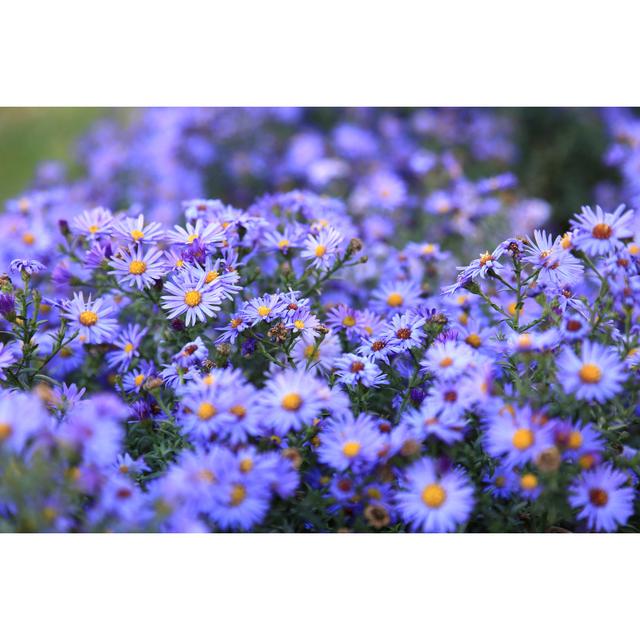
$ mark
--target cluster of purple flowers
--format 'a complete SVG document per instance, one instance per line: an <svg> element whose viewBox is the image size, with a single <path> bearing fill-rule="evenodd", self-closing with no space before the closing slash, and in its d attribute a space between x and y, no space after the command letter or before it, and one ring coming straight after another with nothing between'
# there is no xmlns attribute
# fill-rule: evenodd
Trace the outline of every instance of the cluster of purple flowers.
<svg viewBox="0 0 640 640"><path fill-rule="evenodd" d="M582 207L566 234L555 237L538 228L550 214L547 203L522 197L510 167L514 154L508 120L484 110L342 111L328 131L314 125L309 113L296 109L151 109L125 128L104 122L84 140L82 158L87 175L76 182L36 182L33 189L7 204L0 223L7 240L0 248L0 326L0 522L6 530L79 531L463 531L632 530L640 524L636 503L640 455L640 413L637 409L640 354L640 217L627 207ZM610 158L631 172L632 159L620 140ZM508 238L491 250L496 226ZM631 116L619 113L611 126L622 128ZM454 277L457 262L478 255ZM200 198L210 192L231 202Z"/></svg>

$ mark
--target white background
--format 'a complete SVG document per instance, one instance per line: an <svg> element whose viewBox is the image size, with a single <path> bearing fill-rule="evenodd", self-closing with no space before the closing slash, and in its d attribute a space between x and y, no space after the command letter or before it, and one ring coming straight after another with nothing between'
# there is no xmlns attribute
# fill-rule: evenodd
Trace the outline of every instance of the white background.
<svg viewBox="0 0 640 640"><path fill-rule="evenodd" d="M0 8L0 104L7 106L254 105L638 105L638 18L631 2L510 1L370 2L195 1L21 2ZM212 536L0 536L0 637L15 640L37 638L149 640L164 638L300 638L307 639L432 638L617 638L637 634L638 535L289 536L222 535Z"/></svg>

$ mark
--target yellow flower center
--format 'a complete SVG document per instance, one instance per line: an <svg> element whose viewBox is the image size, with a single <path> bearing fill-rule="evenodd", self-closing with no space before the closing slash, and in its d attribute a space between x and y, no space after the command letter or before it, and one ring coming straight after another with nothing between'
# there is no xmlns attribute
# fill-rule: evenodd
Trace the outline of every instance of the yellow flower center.
<svg viewBox="0 0 640 640"><path fill-rule="evenodd" d="M530 429L526 428L521 428L516 430L512 438L512 443L516 449L521 450L525 450L532 446L534 442L534 434Z"/></svg>
<svg viewBox="0 0 640 640"><path fill-rule="evenodd" d="M238 506L245 500L246 496L246 489L244 485L238 483L233 485L231 493L231 506Z"/></svg>
<svg viewBox="0 0 640 640"><path fill-rule="evenodd" d="M27 245L31 245L34 244L35 240L35 236L31 233L29 232L25 232L22 237L23 242Z"/></svg>
<svg viewBox="0 0 640 640"><path fill-rule="evenodd" d="M97 225L92 225L88 227L89 232L92 234L97 233L99 230L99 226Z"/></svg>
<svg viewBox="0 0 640 640"><path fill-rule="evenodd" d="M239 467L241 472L246 473L247 473L252 470L253 466L253 462L251 458L245 458L241 460Z"/></svg>
<svg viewBox="0 0 640 640"><path fill-rule="evenodd" d="M349 458L352 458L358 455L361 447L360 443L353 441L347 441L343 446L342 451L345 456Z"/></svg>
<svg viewBox="0 0 640 640"><path fill-rule="evenodd" d="M319 350L315 347L316 346L312 344L307 346L306 345L304 352L305 358L310 359L317 360L319 356Z"/></svg>
<svg viewBox="0 0 640 640"><path fill-rule="evenodd" d="M343 318L342 322L343 326L348 327L353 327L356 323L356 321L354 317L350 315L348 315Z"/></svg>
<svg viewBox="0 0 640 640"><path fill-rule="evenodd" d="M271 309L272 308L262 305L257 308L257 312L260 317L265 317L270 313Z"/></svg>
<svg viewBox="0 0 640 640"><path fill-rule="evenodd" d="M477 348L481 346L482 342L481 338L478 334L472 333L473 334L469 334L465 340L466 343L474 348Z"/></svg>
<svg viewBox="0 0 640 640"><path fill-rule="evenodd" d="M175 264L177 268L182 268L184 265L184 260L180 259L178 259Z"/></svg>
<svg viewBox="0 0 640 640"><path fill-rule="evenodd" d="M283 239L279 241L277 246L281 249L287 248L290 244L289 240L287 239Z"/></svg>
<svg viewBox="0 0 640 640"><path fill-rule="evenodd" d="M198 474L199 479L208 484L212 484L215 480L215 475L211 470L207 469L201 469Z"/></svg>
<svg viewBox="0 0 640 640"><path fill-rule="evenodd" d="M597 239L601 239L605 240L610 238L612 234L612 228L608 224L602 223L598 223L593 227L592 232L592 236Z"/></svg>
<svg viewBox="0 0 640 640"><path fill-rule="evenodd" d="M186 292L184 298L184 302L190 307L194 307L199 305L201 301L202 297L200 292L196 290L191 290Z"/></svg>
<svg viewBox="0 0 640 640"><path fill-rule="evenodd" d="M481 266L485 266L488 262L492 260L492 256L490 253L486 252L480 255L480 264Z"/></svg>
<svg viewBox="0 0 640 640"><path fill-rule="evenodd" d="M4 441L5 440L11 435L13 430L10 424L9 424L5 422L1 422L0 425L0 442Z"/></svg>
<svg viewBox="0 0 640 640"><path fill-rule="evenodd" d="M453 360L450 356L446 356L439 363L441 367L446 368L452 365L453 364Z"/></svg>
<svg viewBox="0 0 640 640"><path fill-rule="evenodd" d="M245 417L247 413L247 412L244 406L237 404L239 405L235 405L228 411L239 419L241 419Z"/></svg>
<svg viewBox="0 0 640 640"><path fill-rule="evenodd" d="M203 420L209 420L217 414L217 410L214 405L209 402L203 401L205 402L200 403L197 413L198 417Z"/></svg>
<svg viewBox="0 0 640 640"><path fill-rule="evenodd" d="M434 252L434 245L432 244L427 244L423 246L422 251L423 254L428 255Z"/></svg>
<svg viewBox="0 0 640 640"><path fill-rule="evenodd" d="M144 374L137 374L139 375L135 376L134 381L136 386L141 386L144 381L145 377Z"/></svg>
<svg viewBox="0 0 640 640"><path fill-rule="evenodd" d="M532 338L530 334L526 333L521 335L518 338L518 346L522 348L530 348L532 345Z"/></svg>
<svg viewBox="0 0 640 640"><path fill-rule="evenodd" d="M602 376L602 371L596 364L592 363L585 363L581 368L579 372L579 376L582 381L586 384L593 384L597 383L601 380Z"/></svg>
<svg viewBox="0 0 640 640"><path fill-rule="evenodd" d="M297 393L293 392L285 395L282 399L281 405L284 410L291 411L297 411L301 407L302 403L302 397Z"/></svg>
<svg viewBox="0 0 640 640"><path fill-rule="evenodd" d="M516 311L517 302L513 302L508 305L507 310L510 315L515 315Z"/></svg>
<svg viewBox="0 0 640 640"><path fill-rule="evenodd" d="M528 473L521 477L520 482L521 489L530 491L535 489L538 485L538 479L534 474Z"/></svg>
<svg viewBox="0 0 640 640"><path fill-rule="evenodd" d="M316 247L315 252L315 256L318 257L322 257L326 254L326 249L325 245L320 244Z"/></svg>
<svg viewBox="0 0 640 640"><path fill-rule="evenodd" d="M396 292L392 292L387 298L387 304L392 307L398 307L402 305L404 301L404 299L402 295Z"/></svg>
<svg viewBox="0 0 640 640"><path fill-rule="evenodd" d="M195 240L199 238L199 235L196 233L189 235L186 242L188 243L186 244L192 244Z"/></svg>
<svg viewBox="0 0 640 640"><path fill-rule="evenodd" d="M242 324L242 319L238 318L233 318L230 322L230 326L235 329L236 328L240 325Z"/></svg>
<svg viewBox="0 0 640 640"><path fill-rule="evenodd" d="M304 322L300 320L296 320L294 323L294 326L299 330L301 330L305 328L305 326Z"/></svg>
<svg viewBox="0 0 640 640"><path fill-rule="evenodd" d="M79 322L83 325L89 327L95 325L98 321L98 316L95 312L86 310L80 313L79 318Z"/></svg>
<svg viewBox="0 0 640 640"><path fill-rule="evenodd" d="M631 255L637 255L640 251L640 247L636 244L632 243L627 246L628 250Z"/></svg>
<svg viewBox="0 0 640 640"><path fill-rule="evenodd" d="M134 345L130 342L126 344L123 349L126 354L131 353L134 349Z"/></svg>
<svg viewBox="0 0 640 640"><path fill-rule="evenodd" d="M421 497L423 501L428 507L436 509L440 507L446 500L446 493L443 487L439 483L434 483L426 486L422 492Z"/></svg>
<svg viewBox="0 0 640 640"><path fill-rule="evenodd" d="M132 260L129 266L129 273L136 275L140 275L145 273L147 267L145 261L136 260Z"/></svg>
<svg viewBox="0 0 640 640"><path fill-rule="evenodd" d="M138 241L144 238L144 234L141 230L133 229L130 234L133 240L137 242Z"/></svg>
<svg viewBox="0 0 640 640"><path fill-rule="evenodd" d="M219 276L219 272L215 271L209 271L206 276L205 279L205 283L209 284L210 283L216 280Z"/></svg>
<svg viewBox="0 0 640 640"><path fill-rule="evenodd" d="M567 443L567 447L571 449L577 449L581 446L583 442L583 438L582 434L578 431L572 431L569 436Z"/></svg>

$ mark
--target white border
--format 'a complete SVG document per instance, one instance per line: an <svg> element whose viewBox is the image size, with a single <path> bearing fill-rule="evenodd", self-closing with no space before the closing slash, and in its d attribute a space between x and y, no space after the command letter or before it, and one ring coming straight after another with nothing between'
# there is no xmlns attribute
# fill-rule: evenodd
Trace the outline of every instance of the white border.
<svg viewBox="0 0 640 640"><path fill-rule="evenodd" d="M221 639L294 638L333 640L368 638L481 638L519 640L546 638L618 638L633 635L637 628L635 579L640 568L639 536L555 534L539 535L284 535L12 535L0 536L2 635L7 638L147 639L212 637Z"/></svg>

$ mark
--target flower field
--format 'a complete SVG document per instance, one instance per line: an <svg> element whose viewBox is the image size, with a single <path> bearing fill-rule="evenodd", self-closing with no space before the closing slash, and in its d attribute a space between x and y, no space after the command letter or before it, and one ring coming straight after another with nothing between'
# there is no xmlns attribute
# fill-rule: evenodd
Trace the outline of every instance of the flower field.
<svg viewBox="0 0 640 640"><path fill-rule="evenodd" d="M592 164L569 168L571 185L561 198L554 189L564 178L550 159L543 172L541 136L526 139L522 113L487 109L150 108L95 122L77 143L78 175L68 176L64 165L43 158L26 189L0 207L0 532L635 532L639 529L640 418L638 411L640 340L640 119L632 110L563 111L559 116L579 126L585 117L597 121L602 147ZM568 146L570 126L559 127L557 150Z"/></svg>

